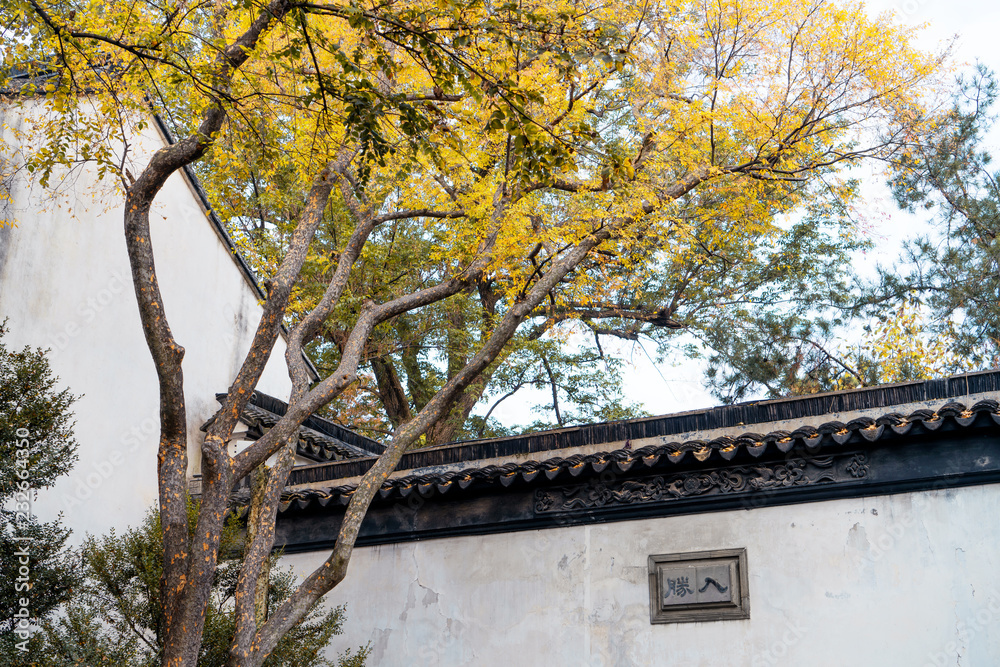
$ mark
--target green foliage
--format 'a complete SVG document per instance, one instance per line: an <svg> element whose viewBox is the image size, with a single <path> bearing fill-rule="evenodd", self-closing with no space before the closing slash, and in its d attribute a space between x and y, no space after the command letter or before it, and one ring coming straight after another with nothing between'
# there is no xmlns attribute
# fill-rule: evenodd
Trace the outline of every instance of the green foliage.
<svg viewBox="0 0 1000 667"><path fill-rule="evenodd" d="M811 263L820 257L821 267L810 267L813 282L785 283L781 293L812 306L789 312L790 317L738 317L719 323L706 341L710 350L710 381L721 398L739 400L762 386L771 397L924 379L1000 365L1000 173L991 170L992 157L984 145L996 118L992 112L998 91L996 77L981 65L959 80L951 109L927 122L922 133L915 133L892 168L890 185L897 204L908 213L929 215L933 232L910 241L902 258L890 269L882 269L878 288L861 288L851 282L845 258L839 256L840 265L823 260L833 245L793 245L789 249ZM866 314L874 317L861 340L849 345L836 342L847 326L864 320ZM820 229L814 216L803 230L810 234ZM817 286L830 288L825 295L817 293Z"/></svg>
<svg viewBox="0 0 1000 667"><path fill-rule="evenodd" d="M768 235L743 234L740 220L725 221L725 238L712 237L705 233L720 224L714 215L711 225L699 218L692 219L692 249L670 264L634 299L666 305L681 329L647 325L636 332L658 341L663 351L682 347L690 356L707 360L707 384L723 402L732 402L763 393L770 397L829 389L831 377L841 371L826 352L839 327L854 321L863 299L850 261L858 252L871 248L871 241L862 232L851 205L859 184L848 180L838 186L816 190L809 205L792 221L780 221Z"/></svg>
<svg viewBox="0 0 1000 667"><path fill-rule="evenodd" d="M35 654L46 667L66 667L88 665L113 665L117 667L152 667L160 662L165 613L160 602L162 567L162 535L158 512L151 510L141 525L119 534L114 531L103 537L88 536L81 550L83 584L65 607L63 615L45 623L39 637L35 638ZM341 632L344 610L342 606L328 611L317 607L287 634L264 664L268 667L361 667L367 655L368 648L346 654L332 663L324 657L324 650L331 637ZM212 586L198 664L203 667L222 667L226 664L234 630L233 599L241 558L222 559ZM297 581L290 569L272 569L268 599L270 608L287 599ZM235 518L226 523L220 550L222 554L238 553L240 549L240 524ZM197 519L197 503L191 501L188 513L191 530Z"/></svg>
<svg viewBox="0 0 1000 667"><path fill-rule="evenodd" d="M59 604L66 600L78 583L76 557L64 546L70 531L57 522L41 522L30 512L34 491L52 485L58 477L67 473L75 462L78 445L72 434L73 418L70 409L76 398L66 389L60 390L43 351L39 349L8 350L2 340L8 329L4 321L0 326L0 611L0 665L10 664L23 654L13 646L21 640L14 632L21 599L27 599L32 623L46 619ZM21 576L22 565L27 565L28 577ZM26 564L21 553L26 550L28 554Z"/></svg>
<svg viewBox="0 0 1000 667"><path fill-rule="evenodd" d="M600 346L598 337L570 333L564 336L520 341L493 377L490 397L494 406L506 393L529 387L535 388L538 397L547 397L533 408L538 418L517 430L527 432L647 416L646 412L626 399L622 391L627 365L620 356L605 353ZM482 435L494 435L485 431ZM491 428L488 421L484 427ZM576 325L577 331L584 328Z"/></svg>
<svg viewBox="0 0 1000 667"><path fill-rule="evenodd" d="M1000 364L1000 191L1000 172L992 171L992 157L985 143L995 121L993 109L999 91L995 75L981 65L960 79L952 108L934 121L926 135L915 138L893 173L891 184L897 203L907 211L929 213L935 233L916 239L907 247L906 272L888 272L883 276L882 297L894 301L913 297L930 308L932 330L938 334L954 333L953 352L967 358L975 368L994 367Z"/></svg>
<svg viewBox="0 0 1000 667"><path fill-rule="evenodd" d="M7 331L7 323L0 323L0 460L5 464L0 470L0 498L8 499L12 496L17 479L15 466L9 464L15 460L18 439L28 440L29 489L35 490L51 486L59 476L66 474L77 460L76 451L78 445L72 435L73 419L70 408L75 399L67 388L57 392L58 378L54 377L44 352L40 349L25 348L19 352L8 350L1 340ZM28 436L21 438L17 437L17 430L28 429Z"/></svg>

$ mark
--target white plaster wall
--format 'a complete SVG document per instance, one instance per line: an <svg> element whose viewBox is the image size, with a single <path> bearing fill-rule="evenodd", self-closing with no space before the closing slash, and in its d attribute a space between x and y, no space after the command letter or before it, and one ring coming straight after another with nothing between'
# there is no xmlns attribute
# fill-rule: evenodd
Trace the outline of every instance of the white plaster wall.
<svg viewBox="0 0 1000 667"><path fill-rule="evenodd" d="M345 631L331 647L331 654L371 641L374 665L475 665L479 667L524 667L562 665L615 666L644 665L754 667L762 665L916 667L927 665L1000 666L1000 523L1000 484L966 488L522 532L475 537L450 538L357 549L345 581L326 598L326 604L348 604ZM650 625L647 568L649 554L747 547L751 616L747 621ZM325 554L313 553L285 557L301 576L321 562Z"/></svg>
<svg viewBox="0 0 1000 667"><path fill-rule="evenodd" d="M62 385L83 396L74 406L80 460L71 474L38 496L35 513L47 518L62 510L77 542L88 532L99 534L114 526L136 525L157 497L156 454L159 429L157 379L140 326L123 234L123 195L110 179L99 183L95 169L84 168L54 176L49 191L20 178L14 188L11 214L18 226L0 229L0 318L8 318L7 347L17 349L27 345L51 348L50 361ZM183 361L191 473L199 472L201 432L199 428L219 407L214 394L227 391L249 346L261 311L255 295L182 175L173 175L158 196L151 217L151 234L164 305L174 336L186 351ZM284 342L280 338L260 384L261 390L282 398L290 386L284 367ZM131 139L129 166L133 174L164 140L150 127ZM25 130L23 116L0 108L4 141L9 149L17 144L19 131Z"/></svg>

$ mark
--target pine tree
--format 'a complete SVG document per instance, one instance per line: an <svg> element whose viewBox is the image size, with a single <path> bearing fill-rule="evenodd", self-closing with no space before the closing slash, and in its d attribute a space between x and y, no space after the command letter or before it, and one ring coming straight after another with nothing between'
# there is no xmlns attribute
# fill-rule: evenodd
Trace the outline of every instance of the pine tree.
<svg viewBox="0 0 1000 667"><path fill-rule="evenodd" d="M886 295L906 298L908 294L929 306L935 328L941 332L955 329L955 352L966 357L977 368L996 366L1000 360L1000 187L1000 172L992 171L990 152L984 147L995 118L992 110L998 91L995 75L979 64L971 75L961 78L952 108L939 119L926 134L914 140L893 175L891 184L897 203L910 212L925 211L931 213L934 233L916 240L908 248L908 259L913 269L906 275L885 275L883 288Z"/></svg>
<svg viewBox="0 0 1000 667"><path fill-rule="evenodd" d="M15 664L23 655L29 626L45 619L68 598L79 581L75 558L65 543L71 531L58 521L42 522L30 510L34 494L68 472L77 459L71 407L76 398L66 389L58 389L58 378L54 377L44 351L27 347L19 351L9 351L2 341L8 329L6 321L0 324L0 665Z"/></svg>

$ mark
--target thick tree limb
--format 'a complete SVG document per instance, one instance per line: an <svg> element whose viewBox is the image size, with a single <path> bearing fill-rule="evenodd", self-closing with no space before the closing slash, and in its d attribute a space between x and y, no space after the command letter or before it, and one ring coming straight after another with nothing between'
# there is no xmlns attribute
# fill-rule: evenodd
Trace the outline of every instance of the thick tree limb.
<svg viewBox="0 0 1000 667"><path fill-rule="evenodd" d="M571 304L552 306L536 309L532 316L553 316L563 318L574 318L594 320L605 319L622 319L651 324L658 327L677 329L684 328L683 324L672 319L669 308L646 309L641 307L626 306L618 307L613 304L600 304L593 306L583 304L569 303Z"/></svg>
<svg viewBox="0 0 1000 667"><path fill-rule="evenodd" d="M384 408L391 423L396 427L409 420L412 416L408 400L391 358L387 356L375 356L369 362L375 375L380 401Z"/></svg>
<svg viewBox="0 0 1000 667"><path fill-rule="evenodd" d="M249 664L258 667L290 628L294 626L323 595L337 585L344 578L362 521L375 494L397 465L404 452L447 413L456 397L478 378L500 354L519 326L569 272L575 269L594 248L610 237L615 230L628 224L630 220L617 220L614 224L603 226L564 253L552 265L549 271L530 287L523 299L513 304L506 312L485 343L460 372L450 379L415 417L398 428L386 450L363 477L348 506L335 547L327 560L306 579L289 599L285 601L260 630L254 641L254 660ZM701 170L684 178L668 191L673 198L681 196L709 177L709 170ZM377 317L388 317L390 312L413 308L414 294L381 307L387 309ZM469 284L475 284L479 271L472 271L486 255L481 255L467 272ZM268 435L278 430L284 421L286 430L298 417L289 419L290 410ZM274 443L261 444L263 439L254 444L266 452ZM355 338L357 327L350 337Z"/></svg>
<svg viewBox="0 0 1000 667"><path fill-rule="evenodd" d="M124 221L126 243L143 331L156 368L159 383L161 432L158 457L158 476L161 524L163 528L164 556L162 595L165 622L163 664L173 667L193 667L197 659L210 581L213 574L224 510L212 508L211 502L224 509L231 485L230 463L223 444L215 438L207 438L203 450L205 465L203 501L210 504L200 517L194 544L208 553L207 558L198 558L189 545L186 510L187 484L187 425L181 364L185 350L173 338L165 312L156 273L149 226L149 210L156 195L173 172L201 158L226 118L226 110L217 102L204 110L197 132L175 144L159 149L126 193ZM224 88L235 69L242 65L263 33L286 13L289 5L283 0L272 0L244 33L218 55L220 71L215 80Z"/></svg>
<svg viewBox="0 0 1000 667"><path fill-rule="evenodd" d="M364 353L366 343L376 325L411 310L434 303L458 293L472 284L483 268L479 267L475 273L455 277L433 286L377 306L369 302L363 308L344 346L337 370L318 384L298 402L290 406L285 415L262 437L234 458L234 470L238 479L244 476L257 465L279 449L281 439L287 437L299 427L306 418L338 396L351 384L357 380L357 371Z"/></svg>
<svg viewBox="0 0 1000 667"><path fill-rule="evenodd" d="M423 217L444 219L451 218L458 218L466 216L464 211L439 211L431 209L416 209L414 210L406 210L383 214L375 217L375 222L379 224L390 221Z"/></svg>
<svg viewBox="0 0 1000 667"><path fill-rule="evenodd" d="M338 264L321 300L289 333L288 347L286 351L286 361L294 383L298 386L308 386L308 376L303 359L304 345L318 333L323 323L339 301L347 284L350 273L372 231L383 221L376 218L371 208L356 192L353 181L348 172L348 159L340 159L337 166L339 188L344 200L356 223L353 231L338 259ZM350 158L346 154L341 158Z"/></svg>
<svg viewBox="0 0 1000 667"><path fill-rule="evenodd" d="M244 561L238 577L235 598L235 633L227 667L241 667L249 663L253 640L258 628L266 622L266 615L260 613L259 600L262 589L265 602L269 576L268 562L273 548L277 509L290 471L295 461L295 450L298 438L296 433L286 441L278 458L266 477L266 482L257 504L251 503L251 513L247 521L247 544L244 555Z"/></svg>
<svg viewBox="0 0 1000 667"><path fill-rule="evenodd" d="M286 254L275 274L268 283L268 295L253 341L236 378L208 431L208 437L216 437L226 442L247 404L266 365L280 332L293 287L299 276L313 238L322 221L336 179L335 171L346 158L342 154L337 160L321 169L315 178L288 247Z"/></svg>
<svg viewBox="0 0 1000 667"><path fill-rule="evenodd" d="M610 236L610 231L605 229L586 238L561 258L546 275L530 289L525 299L515 304L507 311L486 343L458 375L449 380L416 417L398 429L386 451L363 477L346 510L336 545L329 558L309 576L290 598L277 609L259 633L257 644L260 657L268 655L280 639L312 606L323 595L339 583L344 577L362 521L375 494L397 465L405 450L445 414L456 396L470 384L497 358L520 324L557 283L584 258L591 249ZM262 657L254 665L262 664Z"/></svg>

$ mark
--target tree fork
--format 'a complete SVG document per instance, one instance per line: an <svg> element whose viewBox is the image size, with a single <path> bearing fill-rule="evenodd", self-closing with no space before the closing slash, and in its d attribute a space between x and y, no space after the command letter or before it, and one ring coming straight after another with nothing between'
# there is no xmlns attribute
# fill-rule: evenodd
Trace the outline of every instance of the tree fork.
<svg viewBox="0 0 1000 667"><path fill-rule="evenodd" d="M181 364L184 350L173 338L164 309L156 273L149 227L149 211L155 197L171 174L202 157L226 118L226 111L217 103L206 108L195 134L157 151L127 192L125 201L124 230L135 292L146 342L156 366L160 389L161 432L158 459L158 481L164 545L162 590L165 624L163 664L172 667L195 667L208 593L199 586L208 570L214 571L216 553L208 553L205 566L191 559L186 513L187 429ZM207 436L203 449L210 473L205 480L203 503L195 538L205 538L200 547L205 550L217 549L226 503L233 484L231 466L223 444ZM260 14L247 30L219 55L223 80L245 62L261 35L287 12L290 5L284 0L275 0Z"/></svg>
<svg viewBox="0 0 1000 667"><path fill-rule="evenodd" d="M256 658L249 666L260 667L282 636L301 619L312 605L343 580L364 516L377 491L397 466L406 449L445 414L458 394L471 384L489 364L495 360L521 323L564 275L577 266L591 249L610 236L610 230L603 229L587 237L555 264L550 272L530 289L524 299L513 306L504 316L488 340L463 369L447 382L416 417L397 429L391 443L361 480L346 510L337 541L331 554L274 613L255 638Z"/></svg>

